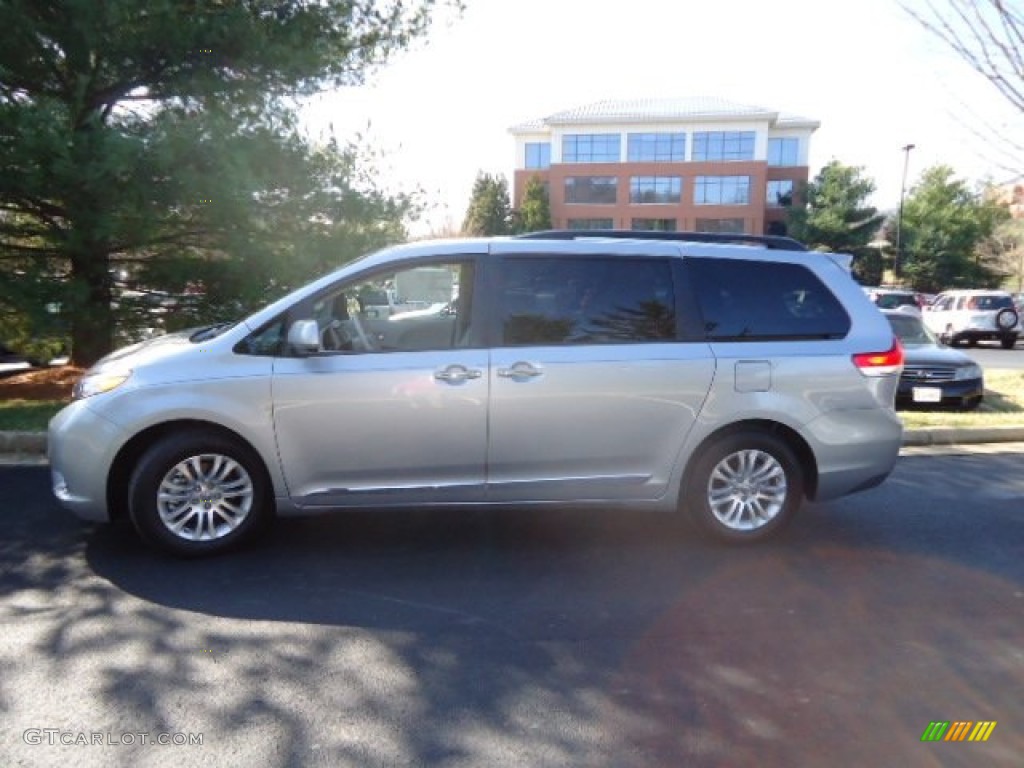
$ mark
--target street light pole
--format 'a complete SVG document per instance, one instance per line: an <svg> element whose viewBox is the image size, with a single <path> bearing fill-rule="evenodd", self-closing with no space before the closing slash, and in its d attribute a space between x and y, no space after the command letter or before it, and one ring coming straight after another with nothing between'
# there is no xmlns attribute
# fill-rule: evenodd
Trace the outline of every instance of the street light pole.
<svg viewBox="0 0 1024 768"><path fill-rule="evenodd" d="M893 272L894 279L898 280L900 276L900 270L902 254L902 225L907 173L908 168L910 151L915 148L915 144L907 144L901 148L905 155L904 165L901 186L901 190L896 233L896 241Z"/></svg>

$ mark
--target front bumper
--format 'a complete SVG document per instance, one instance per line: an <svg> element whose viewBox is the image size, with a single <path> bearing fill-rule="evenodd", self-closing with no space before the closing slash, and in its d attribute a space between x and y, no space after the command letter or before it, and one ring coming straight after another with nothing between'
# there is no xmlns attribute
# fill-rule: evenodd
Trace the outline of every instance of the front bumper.
<svg viewBox="0 0 1024 768"><path fill-rule="evenodd" d="M48 452L53 492L59 503L81 519L96 522L106 522L110 520L107 502L106 485L110 467L124 437L122 429L88 408L88 400L75 401L57 413L49 423L48 436Z"/></svg>

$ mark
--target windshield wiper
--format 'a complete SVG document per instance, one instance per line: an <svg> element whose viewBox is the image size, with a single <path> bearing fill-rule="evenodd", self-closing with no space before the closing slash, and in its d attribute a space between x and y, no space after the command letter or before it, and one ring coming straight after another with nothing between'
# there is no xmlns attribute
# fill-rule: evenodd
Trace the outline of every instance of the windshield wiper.
<svg viewBox="0 0 1024 768"><path fill-rule="evenodd" d="M202 342L213 338L219 335L228 328L234 325L236 321L225 321L201 328L193 333L189 338L190 342L197 343Z"/></svg>

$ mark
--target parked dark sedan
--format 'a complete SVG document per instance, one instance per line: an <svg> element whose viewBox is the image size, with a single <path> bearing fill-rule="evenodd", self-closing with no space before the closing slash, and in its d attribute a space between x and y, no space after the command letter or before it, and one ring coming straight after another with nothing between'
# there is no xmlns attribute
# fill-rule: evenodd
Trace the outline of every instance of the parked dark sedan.
<svg viewBox="0 0 1024 768"><path fill-rule="evenodd" d="M896 397L896 407L950 406L966 410L976 408L983 399L983 373L981 367L964 353L941 344L935 335L925 327L919 315L911 311L899 310L883 311L905 350L905 362Z"/></svg>
<svg viewBox="0 0 1024 768"><path fill-rule="evenodd" d="M32 366L26 358L20 355L0 344L0 376L18 372L30 369Z"/></svg>

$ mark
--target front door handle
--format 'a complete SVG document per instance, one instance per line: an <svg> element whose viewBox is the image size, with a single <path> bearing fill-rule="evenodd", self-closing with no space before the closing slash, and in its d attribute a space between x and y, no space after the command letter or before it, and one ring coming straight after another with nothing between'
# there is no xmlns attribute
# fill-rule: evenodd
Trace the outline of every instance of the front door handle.
<svg viewBox="0 0 1024 768"><path fill-rule="evenodd" d="M435 371L434 378L438 380L453 384L460 383L468 380L481 378L482 373L480 370L467 368L466 366L455 364L439 370Z"/></svg>
<svg viewBox="0 0 1024 768"><path fill-rule="evenodd" d="M506 368L498 368L497 373L498 377L523 380L543 375L543 370L539 367L525 361L519 361Z"/></svg>

